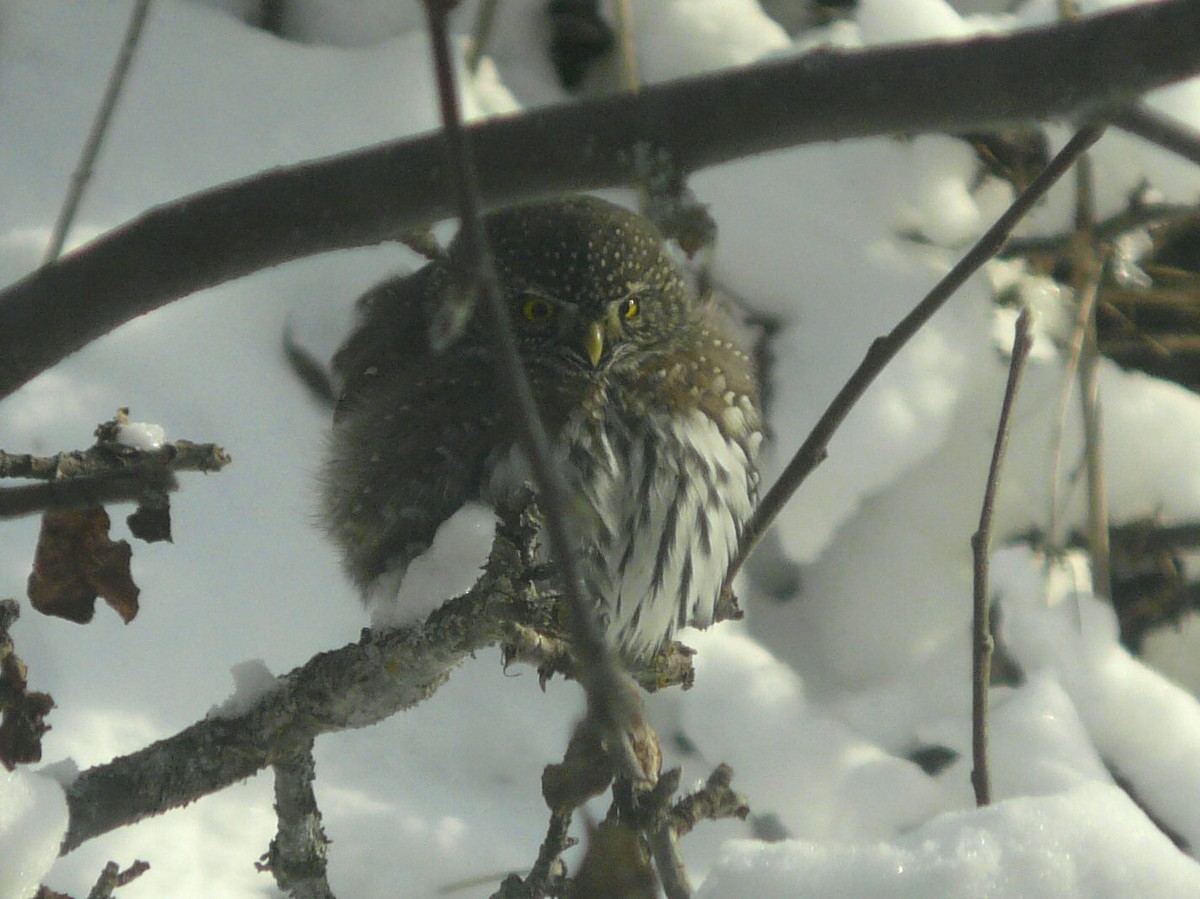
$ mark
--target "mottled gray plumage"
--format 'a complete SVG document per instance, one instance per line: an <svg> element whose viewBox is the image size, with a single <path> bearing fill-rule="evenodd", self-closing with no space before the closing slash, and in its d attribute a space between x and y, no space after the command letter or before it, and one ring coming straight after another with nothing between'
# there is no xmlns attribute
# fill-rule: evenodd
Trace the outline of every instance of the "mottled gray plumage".
<svg viewBox="0 0 1200 899"><path fill-rule="evenodd" d="M486 225L530 384L571 490L584 579L614 644L629 657L647 656L683 624L707 625L758 483L755 459L761 429L757 386L750 360L735 344L727 318L712 303L698 299L662 246L660 233L646 220L594 197L572 198L505 209L488 215ZM427 548L439 526L468 500L502 503L530 482L528 468L516 444L516 425L499 390L484 318L476 315L459 341L439 354L428 349L428 328L454 284L461 248L453 244L449 259L377 286L361 300L362 322L334 360L342 384L323 493L327 527L343 550L347 570L367 595Z"/></svg>

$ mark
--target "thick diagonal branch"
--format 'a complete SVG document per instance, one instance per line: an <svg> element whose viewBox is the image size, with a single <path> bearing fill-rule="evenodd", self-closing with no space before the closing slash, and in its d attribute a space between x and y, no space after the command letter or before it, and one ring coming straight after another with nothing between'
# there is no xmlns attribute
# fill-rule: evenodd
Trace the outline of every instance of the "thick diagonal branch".
<svg viewBox="0 0 1200 899"><path fill-rule="evenodd" d="M637 93L542 109L482 123L471 129L484 200L489 206L571 190L599 188L634 182L636 161L649 152L666 155L680 171L691 171L760 153L808 143L900 133L955 132L1032 119L1088 116L1129 103L1138 95L1200 71L1200 0L1166 0L1048 27L962 41L847 51L830 50L646 88ZM255 175L157 208L0 292L0 398L29 379L118 325L180 297L285 261L328 250L378 243L456 212L439 133Z"/></svg>

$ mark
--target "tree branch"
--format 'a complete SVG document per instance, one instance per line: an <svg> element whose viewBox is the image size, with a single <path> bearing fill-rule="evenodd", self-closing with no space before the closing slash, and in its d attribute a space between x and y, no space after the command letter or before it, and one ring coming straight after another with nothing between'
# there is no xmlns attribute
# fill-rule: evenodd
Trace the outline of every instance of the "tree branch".
<svg viewBox="0 0 1200 899"><path fill-rule="evenodd" d="M92 176L94 165L123 87L149 11L150 0L135 0L123 40L90 131L83 147L77 167L72 174L68 193L55 223L44 259L45 264L54 261L60 254L88 182Z"/></svg>
<svg viewBox="0 0 1200 899"><path fill-rule="evenodd" d="M106 864L96 883L88 895L88 899L111 899L114 890L129 884L150 869L149 863L137 859L128 869L121 870L116 862L110 861Z"/></svg>
<svg viewBox="0 0 1200 899"><path fill-rule="evenodd" d="M510 402L510 411L519 425L518 444L529 461L545 521L553 562L558 566L563 585L572 653L578 661L576 675L588 698L588 715L595 715L605 734L614 765L633 780L654 780L658 771L642 771L625 735L640 708L633 681L621 667L600 626L593 601L585 587L571 523L571 501L565 477L556 462L551 444L524 368L483 223L478 168L459 113L446 15L455 4L446 0L425 0L431 36L449 167L453 174L462 238L474 254L475 274L498 363L495 371Z"/></svg>
<svg viewBox="0 0 1200 899"><path fill-rule="evenodd" d="M365 631L359 642L320 654L279 679L276 688L244 709L233 706L136 752L82 772L66 789L70 821L62 852L67 853L91 838L193 801L239 781L305 747L320 734L368 726L430 698L467 656L504 641L515 624L555 633L559 619L554 596L529 567L528 531L513 519L500 523L484 573L470 592L449 601L419 624L383 632ZM636 672L646 686L660 686L653 660L644 672Z"/></svg>
<svg viewBox="0 0 1200 899"><path fill-rule="evenodd" d="M1005 212L938 283L896 326L888 335L875 339L866 356L830 404L777 480L756 507L744 530L738 554L727 576L726 585L730 585L741 567L800 485L825 459L829 442L853 407L879 374L911 338L979 268L1002 247L1009 233L1050 188L1103 133L1104 126L1087 126L1078 132Z"/></svg>
<svg viewBox="0 0 1200 899"><path fill-rule="evenodd" d="M41 485L0 489L0 520L46 511L120 502L143 502L149 493L172 491L178 486L173 473L180 471L216 472L231 462L230 456L219 446L181 440L146 449L122 444L119 437L120 429L127 421L127 410L122 409L113 420L102 424L96 429L97 443L85 450L60 453L46 457L0 452L0 478L21 478L45 481Z"/></svg>
<svg viewBox="0 0 1200 899"><path fill-rule="evenodd" d="M733 769L728 765L723 763L716 767L706 782L705 786L678 801L671 810L669 825L678 839L686 835L702 820L717 820L734 817L744 821L748 817L750 810L746 799L732 788Z"/></svg>
<svg viewBox="0 0 1200 899"><path fill-rule="evenodd" d="M321 654L279 679L277 687L247 708L217 712L174 735L131 754L82 772L66 789L70 822L62 849L65 853L100 834L185 804L237 782L303 748L317 735L371 725L430 697L466 657L501 640L506 625L515 621L545 628L553 617L552 606L526 576L523 551L501 526L484 574L470 592L445 604L420 625L383 632L365 631L359 642Z"/></svg>
<svg viewBox="0 0 1200 899"><path fill-rule="evenodd" d="M307 744L279 756L273 763L275 778L275 808L279 824L276 837L271 843L265 867L271 871L279 888L295 899L334 899L326 875L326 853L329 842L323 830L313 787L315 764L312 752L313 742L310 738Z"/></svg>
<svg viewBox="0 0 1200 899"><path fill-rule="evenodd" d="M1113 116L1113 124L1120 128L1172 152L1200 166L1200 132L1139 102Z"/></svg>
<svg viewBox="0 0 1200 899"><path fill-rule="evenodd" d="M1009 436L1011 415L1020 381L1032 344L1030 329L1030 311L1027 306L1018 315L1008 377L982 503L978 529L971 537L974 566L973 593L972 688L972 733L973 767L970 777L978 807L990 804L991 792L987 750L988 694L993 646L990 627L989 602L989 558L994 502Z"/></svg>
<svg viewBox="0 0 1200 899"><path fill-rule="evenodd" d="M633 182L635 161L648 149L667 155L681 171L691 171L759 153L815 142L904 133L959 131L1031 119L1089 116L1126 105L1139 95L1200 71L1200 0L1165 0L1057 25L962 41L883 47L862 51L823 50L802 56L645 88L636 95L611 96L487 121L469 129L480 175L483 201L490 206L565 191L606 187ZM158 207L0 292L0 398L105 332L182 296L283 262L323 251L374 244L456 212L440 133L265 172Z"/></svg>

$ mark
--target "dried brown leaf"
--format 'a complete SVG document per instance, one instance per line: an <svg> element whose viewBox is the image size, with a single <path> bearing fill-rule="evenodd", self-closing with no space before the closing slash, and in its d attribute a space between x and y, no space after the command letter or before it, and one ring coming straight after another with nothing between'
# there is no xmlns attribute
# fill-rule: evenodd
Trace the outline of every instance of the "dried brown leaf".
<svg viewBox="0 0 1200 899"><path fill-rule="evenodd" d="M130 570L131 549L127 541L112 541L109 536L110 518L102 506L46 514L43 519L32 571L28 583L28 595L34 607L43 613L82 623L92 620L96 596L103 597L127 624L137 615L139 589L133 581Z"/></svg>
<svg viewBox="0 0 1200 899"><path fill-rule="evenodd" d="M54 706L53 699L46 693L34 692L24 694L14 705L6 709L0 719L0 763L10 771L18 764L27 764L39 762L42 756L41 738L51 727L45 723L45 717Z"/></svg>

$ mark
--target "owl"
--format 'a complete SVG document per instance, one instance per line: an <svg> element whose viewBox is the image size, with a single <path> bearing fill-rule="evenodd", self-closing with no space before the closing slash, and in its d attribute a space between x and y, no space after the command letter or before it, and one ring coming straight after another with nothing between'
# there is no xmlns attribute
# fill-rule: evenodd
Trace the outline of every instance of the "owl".
<svg viewBox="0 0 1200 899"><path fill-rule="evenodd" d="M763 430L753 363L737 343L730 318L710 300L698 296L650 222L611 203L586 195L503 208L486 216L485 225L525 371L570 494L571 528L587 593L613 649L630 661L645 660L684 625L708 626L758 487L756 457ZM346 570L367 598L392 589L409 563L427 548L439 526L470 500L502 507L531 489L531 471L518 442L518 423L495 375L497 360L484 316L473 316L458 341L438 352L430 349L429 332L469 267L462 244L454 242L445 259L377 286L360 300L360 324L333 361L342 386L322 482L324 523L343 554Z"/></svg>

